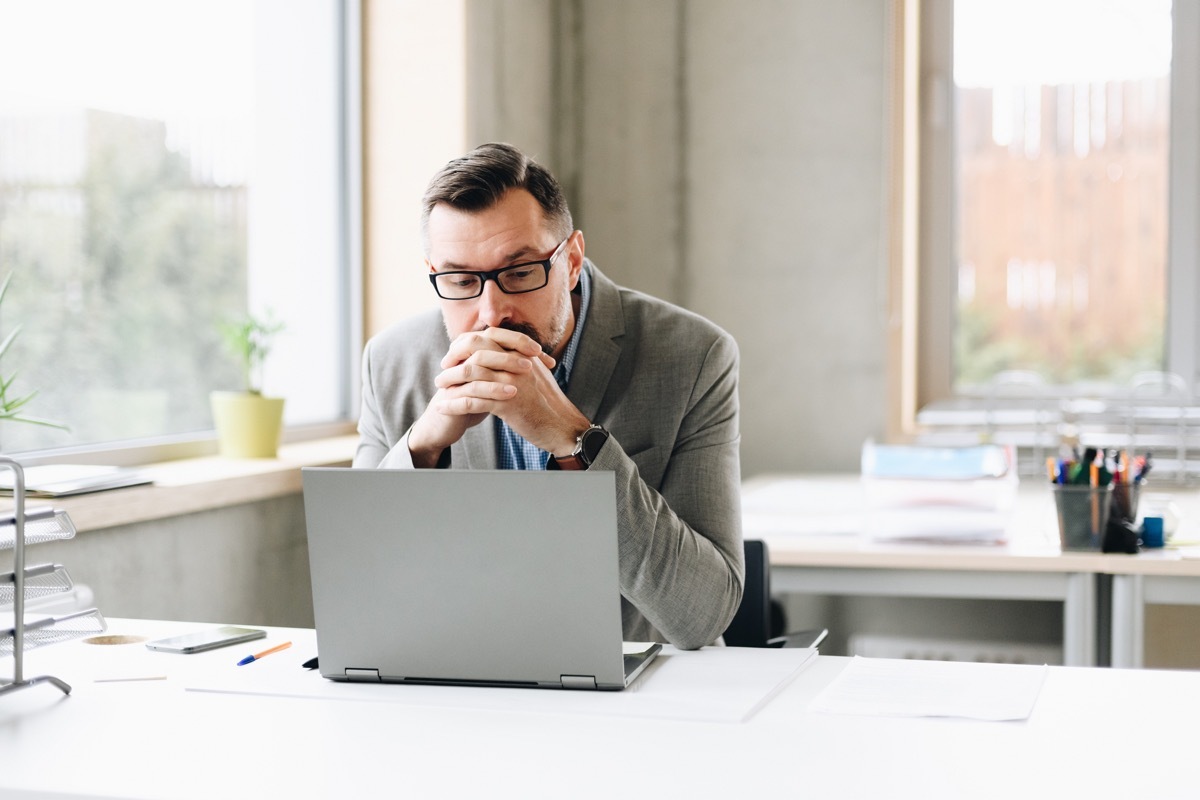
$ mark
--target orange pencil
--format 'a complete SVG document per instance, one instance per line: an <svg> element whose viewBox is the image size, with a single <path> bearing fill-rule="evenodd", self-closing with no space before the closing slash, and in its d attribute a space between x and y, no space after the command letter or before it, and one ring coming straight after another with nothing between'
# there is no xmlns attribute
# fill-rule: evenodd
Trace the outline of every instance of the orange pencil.
<svg viewBox="0 0 1200 800"><path fill-rule="evenodd" d="M1091 531L1093 535L1103 535L1103 532L1099 530L1100 526L1099 496L1097 492L1098 484L1098 473L1099 469L1097 464L1093 462L1090 467L1090 473L1089 477L1090 483L1091 527Z"/></svg>

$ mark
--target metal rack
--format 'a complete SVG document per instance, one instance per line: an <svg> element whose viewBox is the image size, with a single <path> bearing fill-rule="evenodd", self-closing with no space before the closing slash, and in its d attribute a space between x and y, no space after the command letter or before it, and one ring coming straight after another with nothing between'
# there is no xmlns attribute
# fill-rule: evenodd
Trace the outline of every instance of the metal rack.
<svg viewBox="0 0 1200 800"><path fill-rule="evenodd" d="M13 470L13 509L6 515L0 515L0 550L11 547L14 552L12 573L0 576L0 603L6 604L11 595L13 618L11 628L0 628L0 657L12 652L14 668L13 680L0 684L0 695L41 683L51 683L65 694L70 694L71 686L57 677L47 675L25 678L23 674L23 656L26 649L104 631L106 624L95 608L61 616L29 621L25 620L25 601L28 596L47 596L69 591L72 587L69 575L61 565L47 564L25 568L25 545L70 538L75 535L75 528L66 512L48 508L26 512L24 471L21 466L10 458L0 456L0 467Z"/></svg>
<svg viewBox="0 0 1200 800"><path fill-rule="evenodd" d="M1058 455L1060 447L1078 445L1153 454L1155 483L1173 481L1180 486L1200 483L1200 396L1194 396L1181 376L1166 372L1146 372L1137 374L1124 389L1108 394L1072 395L1023 375L1004 375L975 394L929 404L918 413L917 443L950 446L990 442L1018 447L1019 472L1024 477L1045 475L1045 457Z"/></svg>

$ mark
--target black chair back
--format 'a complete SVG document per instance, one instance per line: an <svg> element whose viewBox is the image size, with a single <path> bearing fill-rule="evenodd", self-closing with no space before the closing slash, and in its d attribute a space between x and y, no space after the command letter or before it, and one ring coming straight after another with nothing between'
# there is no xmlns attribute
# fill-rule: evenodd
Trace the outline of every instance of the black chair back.
<svg viewBox="0 0 1200 800"><path fill-rule="evenodd" d="M771 613L768 552L765 543L759 540L746 540L744 544L745 560L745 576L743 598L740 606L723 635L726 644L730 646L751 647L767 647L771 634Z"/></svg>

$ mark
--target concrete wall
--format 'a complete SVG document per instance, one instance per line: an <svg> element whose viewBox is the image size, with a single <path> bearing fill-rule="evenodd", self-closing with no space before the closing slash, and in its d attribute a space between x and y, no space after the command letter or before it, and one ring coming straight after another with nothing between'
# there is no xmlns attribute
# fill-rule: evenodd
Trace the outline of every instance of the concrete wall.
<svg viewBox="0 0 1200 800"><path fill-rule="evenodd" d="M303 504L299 494L168 519L80 533L74 539L30 546L26 552L28 565L50 562L64 564L75 584L90 588L96 606L104 616L312 627L313 616Z"/></svg>
<svg viewBox="0 0 1200 800"><path fill-rule="evenodd" d="M885 181L887 54L886 4L877 0L730 3L723 0L617 0L598 4L524 0L468 3L468 142L507 140L538 156L563 180L591 259L621 283L682 304L727 327L742 350L743 472L856 469L863 439L882 435L885 418Z"/></svg>

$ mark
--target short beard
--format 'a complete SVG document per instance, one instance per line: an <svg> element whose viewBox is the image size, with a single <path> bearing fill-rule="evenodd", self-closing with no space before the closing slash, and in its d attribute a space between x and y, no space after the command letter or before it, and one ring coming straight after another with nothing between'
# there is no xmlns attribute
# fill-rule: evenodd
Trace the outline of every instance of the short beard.
<svg viewBox="0 0 1200 800"><path fill-rule="evenodd" d="M523 334L527 336L539 344L545 354L552 355L554 348L558 343L557 342L551 343L531 324L506 321L501 323L498 327Z"/></svg>

